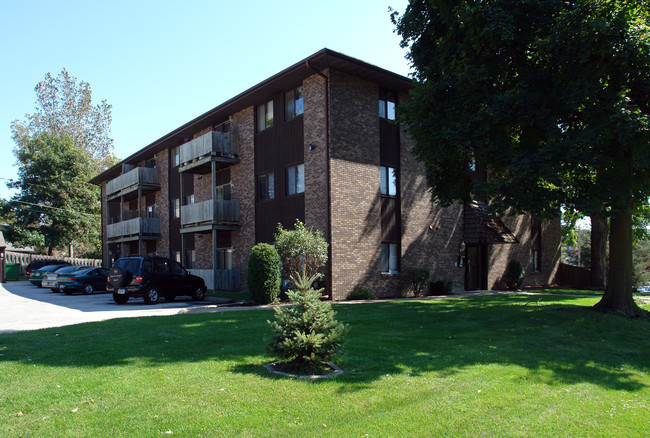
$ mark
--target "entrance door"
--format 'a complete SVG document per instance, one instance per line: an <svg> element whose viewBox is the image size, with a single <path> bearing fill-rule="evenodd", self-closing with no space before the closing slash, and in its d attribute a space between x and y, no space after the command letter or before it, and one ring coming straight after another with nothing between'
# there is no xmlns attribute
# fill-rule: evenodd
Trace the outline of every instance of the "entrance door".
<svg viewBox="0 0 650 438"><path fill-rule="evenodd" d="M480 245L476 246L469 246L466 248L465 275L465 290L483 290L487 289L487 245Z"/></svg>

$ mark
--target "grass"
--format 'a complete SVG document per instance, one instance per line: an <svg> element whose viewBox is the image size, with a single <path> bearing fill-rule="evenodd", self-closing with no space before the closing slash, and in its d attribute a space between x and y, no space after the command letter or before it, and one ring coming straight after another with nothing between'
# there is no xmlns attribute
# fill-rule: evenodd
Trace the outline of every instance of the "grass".
<svg viewBox="0 0 650 438"><path fill-rule="evenodd" d="M182 436L346 436L645 436L650 422L650 323L597 313L590 308L598 298L499 295L465 299L417 300L334 306L340 319L351 327L342 353L333 361L346 371L335 379L313 383L269 375L261 366L275 360L264 348L271 333L265 320L273 317L272 311L245 311L115 320L53 329L0 335L0 436Z"/></svg>

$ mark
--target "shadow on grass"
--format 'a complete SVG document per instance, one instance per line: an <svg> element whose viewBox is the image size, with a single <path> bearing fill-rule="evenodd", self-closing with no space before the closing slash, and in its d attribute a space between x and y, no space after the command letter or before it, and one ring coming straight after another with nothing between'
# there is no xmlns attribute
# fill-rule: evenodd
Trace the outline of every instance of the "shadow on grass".
<svg viewBox="0 0 650 438"><path fill-rule="evenodd" d="M597 301L592 298L499 295L434 301L407 301L335 306L338 318L350 327L343 350L333 361L346 371L334 381L342 385L341 391L355 391L387 375L435 373L441 376L453 375L470 366L516 366L521 377L552 385L586 382L617 390L636 391L650 384L637 376L650 373L650 323L595 312L591 307ZM267 352L266 345L271 333L266 320L273 318L273 312L265 310L125 319L28 332L0 335L0 362L21 362L59 367L157 366L165 363L215 361L227 362L230 372L276 378L267 373L261 366L276 359Z"/></svg>

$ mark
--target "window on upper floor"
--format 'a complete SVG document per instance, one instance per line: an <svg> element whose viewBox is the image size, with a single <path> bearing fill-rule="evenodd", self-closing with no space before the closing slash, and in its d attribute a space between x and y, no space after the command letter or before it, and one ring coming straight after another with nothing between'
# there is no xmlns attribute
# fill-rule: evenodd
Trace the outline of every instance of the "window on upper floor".
<svg viewBox="0 0 650 438"><path fill-rule="evenodd" d="M304 193L305 188L304 183L304 163L299 165L291 166L286 168L286 195L289 196L294 195L300 193Z"/></svg>
<svg viewBox="0 0 650 438"><path fill-rule="evenodd" d="M274 117L273 104L273 100L270 100L264 104L259 105L257 108L257 131L260 132L265 130L273 126Z"/></svg>
<svg viewBox="0 0 650 438"><path fill-rule="evenodd" d="M397 196L397 169L392 167L380 166L380 194L387 196Z"/></svg>
<svg viewBox="0 0 650 438"><path fill-rule="evenodd" d="M176 219L180 218L180 209L181 211L180 204L180 200L178 199L172 199L171 204L171 209L172 219Z"/></svg>
<svg viewBox="0 0 650 438"><path fill-rule="evenodd" d="M180 146L176 147L175 146L172 150L172 167L178 167L180 164Z"/></svg>
<svg viewBox="0 0 650 438"><path fill-rule="evenodd" d="M257 180L258 200L261 201L273 199L275 194L274 179L274 173L265 173L267 174L258 175Z"/></svg>
<svg viewBox="0 0 650 438"><path fill-rule="evenodd" d="M285 120L290 120L298 116L303 114L303 87L301 86L285 93Z"/></svg>
<svg viewBox="0 0 650 438"><path fill-rule="evenodd" d="M379 92L379 117L390 120L395 120L395 114L396 100L395 93L390 92L381 90Z"/></svg>

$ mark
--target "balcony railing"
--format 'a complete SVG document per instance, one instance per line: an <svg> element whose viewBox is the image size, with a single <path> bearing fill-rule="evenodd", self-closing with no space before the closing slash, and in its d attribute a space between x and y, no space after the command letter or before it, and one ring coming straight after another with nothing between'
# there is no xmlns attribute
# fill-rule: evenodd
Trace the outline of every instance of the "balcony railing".
<svg viewBox="0 0 650 438"><path fill-rule="evenodd" d="M139 186L148 186L159 187L160 183L160 174L159 169L143 167L138 167L128 172L123 174L112 180L108 181L106 188L107 196L115 195L131 187L135 189Z"/></svg>
<svg viewBox="0 0 650 438"><path fill-rule="evenodd" d="M210 269L205 269L201 270L197 269L189 269L188 271L202 278L205 283L207 288L211 290L232 291L237 291L241 289L241 271L238 269L231 269L227 270L223 269L219 269L214 271Z"/></svg>
<svg viewBox="0 0 650 438"><path fill-rule="evenodd" d="M215 225L234 225L239 223L240 219L240 205L238 200L208 200L203 202L181 206L181 225L184 226L208 222Z"/></svg>
<svg viewBox="0 0 650 438"><path fill-rule="evenodd" d="M125 220L107 225L107 237L111 239L129 236L140 235L146 235L150 236L155 235L160 235L161 229L160 219L156 217L136 217L136 218Z"/></svg>
<svg viewBox="0 0 650 438"><path fill-rule="evenodd" d="M238 153L237 146L236 135L230 132L211 131L203 135L184 144L180 148L180 164L182 166L200 158L207 156L211 156L232 158L236 158Z"/></svg>

